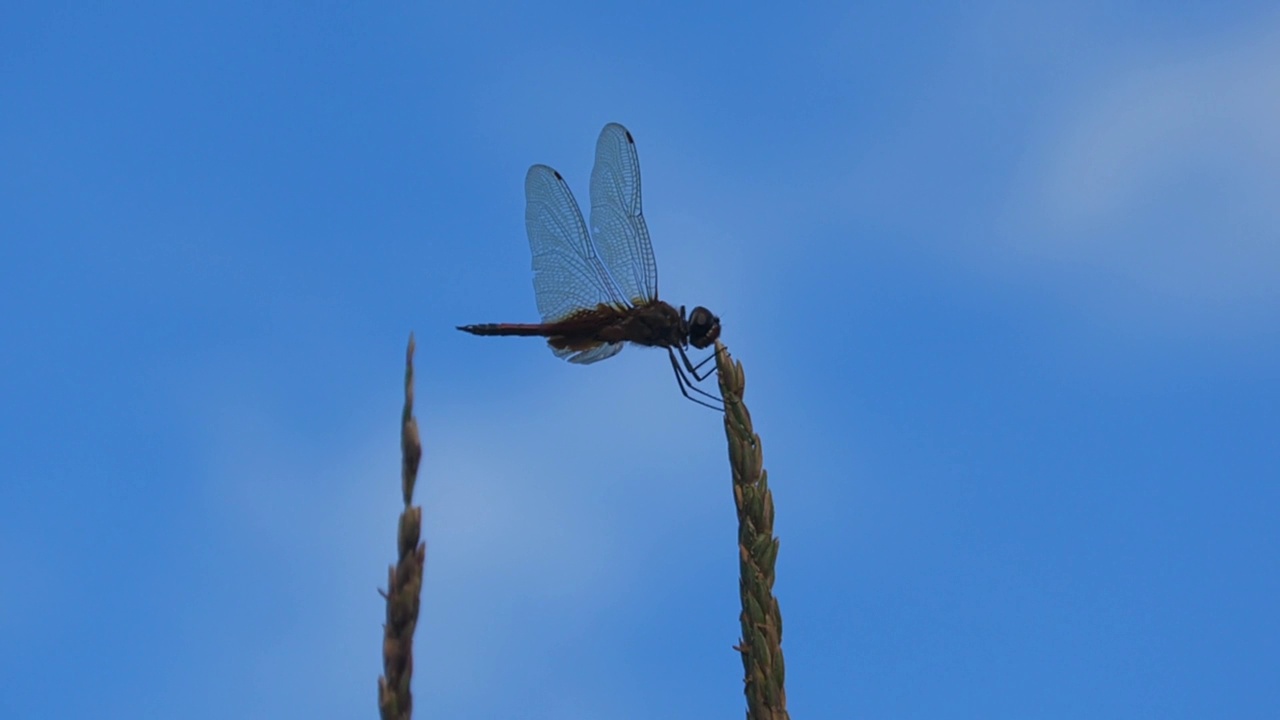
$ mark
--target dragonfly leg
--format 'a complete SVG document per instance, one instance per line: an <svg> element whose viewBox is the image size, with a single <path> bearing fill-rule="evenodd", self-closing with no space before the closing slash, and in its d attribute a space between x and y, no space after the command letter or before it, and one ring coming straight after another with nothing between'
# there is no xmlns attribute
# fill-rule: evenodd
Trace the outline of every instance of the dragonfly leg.
<svg viewBox="0 0 1280 720"><path fill-rule="evenodd" d="M695 380L700 382L708 378L715 370L714 366L702 373L698 372L701 368L718 356L719 350L715 351L709 356L701 361L697 365L692 364L684 348L677 346L676 349L679 353L683 362L685 368L688 372Z"/></svg>
<svg viewBox="0 0 1280 720"><path fill-rule="evenodd" d="M688 399L700 405L719 411L725 410L722 399L697 387L685 374L676 358L676 353L668 348L670 361L680 389L683 395ZM690 391L701 395L717 404L706 401L692 395ZM687 357L681 352L685 365L690 365Z"/></svg>

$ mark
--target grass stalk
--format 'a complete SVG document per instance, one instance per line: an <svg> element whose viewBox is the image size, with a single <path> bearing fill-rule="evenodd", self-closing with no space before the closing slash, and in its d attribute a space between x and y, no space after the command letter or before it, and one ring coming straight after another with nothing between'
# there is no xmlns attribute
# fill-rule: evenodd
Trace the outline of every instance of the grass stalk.
<svg viewBox="0 0 1280 720"><path fill-rule="evenodd" d="M378 682L378 703L382 720L409 720L412 716L411 684L413 669L413 639L419 612L426 544L421 543L422 509L411 505L422 451L417 423L413 413L414 395L413 359L415 348L414 338L410 335L406 354L405 397L401 425L403 510L399 519L397 534L397 563L389 568L387 592L382 593L386 603L386 619L384 625L383 661L384 671Z"/></svg>
<svg viewBox="0 0 1280 720"><path fill-rule="evenodd" d="M779 605L772 592L779 541L773 534L774 505L763 465L760 437L754 433L749 411L743 401L745 378L741 363L733 361L724 346L717 342L718 379L725 406L724 421L732 473L733 491L739 524L738 545L740 564L741 638L735 648L741 655L744 667L744 691L747 702L747 720L789 720L784 684L785 672L782 650L782 620Z"/></svg>

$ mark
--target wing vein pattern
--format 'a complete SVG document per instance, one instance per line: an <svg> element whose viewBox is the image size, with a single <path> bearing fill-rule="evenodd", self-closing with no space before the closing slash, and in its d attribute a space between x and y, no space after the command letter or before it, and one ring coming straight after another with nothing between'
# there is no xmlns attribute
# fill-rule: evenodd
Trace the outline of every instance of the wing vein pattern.
<svg viewBox="0 0 1280 720"><path fill-rule="evenodd" d="M636 306L657 299L657 269L647 226L642 212L640 172L635 143L630 133L620 124L612 123L605 126L599 137L590 188L592 237L606 268L624 299Z"/></svg>
<svg viewBox="0 0 1280 720"><path fill-rule="evenodd" d="M550 323L568 319L576 314L593 310L602 304L625 310L628 304L607 271L590 238L580 209L562 176L547 165L533 165L526 175L526 228L531 251L536 302L543 322ZM557 356L576 363L591 363L611 357L621 351L622 343L600 344L575 349L551 348Z"/></svg>

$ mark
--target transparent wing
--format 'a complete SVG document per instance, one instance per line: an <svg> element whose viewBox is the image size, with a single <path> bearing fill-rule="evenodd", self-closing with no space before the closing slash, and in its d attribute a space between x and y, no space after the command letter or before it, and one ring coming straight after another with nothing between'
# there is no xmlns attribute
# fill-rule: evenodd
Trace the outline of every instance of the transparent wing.
<svg viewBox="0 0 1280 720"><path fill-rule="evenodd" d="M624 343L602 343L594 347L586 350L560 349L552 348L553 353L558 357L566 359L570 362L580 364L588 364L609 358L619 353L624 348Z"/></svg>
<svg viewBox="0 0 1280 720"><path fill-rule="evenodd" d="M602 304L626 307L625 299L607 273L590 239L578 205L562 176L556 170L544 165L533 165L526 175L526 227L531 250L536 301L544 322L553 322L565 319L580 311L593 309Z"/></svg>
<svg viewBox="0 0 1280 720"><path fill-rule="evenodd" d="M612 123L604 127L598 139L590 190L592 204L591 215L592 236L604 265L625 299L635 306L657 299L657 268L646 223L642 215L640 174L636 146L630 132L620 124Z"/></svg>

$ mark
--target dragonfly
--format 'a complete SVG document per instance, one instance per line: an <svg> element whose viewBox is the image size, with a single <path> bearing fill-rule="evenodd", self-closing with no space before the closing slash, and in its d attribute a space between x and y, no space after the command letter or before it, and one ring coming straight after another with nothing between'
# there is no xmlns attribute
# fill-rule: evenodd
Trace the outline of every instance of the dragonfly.
<svg viewBox="0 0 1280 720"><path fill-rule="evenodd" d="M554 354L573 363L590 364L616 356L626 343L666 349L681 393L692 402L718 410L724 409L720 398L696 386L711 374L715 366L702 370L715 353L695 365L689 358L688 347L700 350L713 346L721 332L719 317L701 305L688 312L659 299L657 266L642 209L640 172L635 140L623 125L611 122L599 134L590 185L591 232L563 175L545 164L532 165L525 176L526 228L532 256L533 284L541 323L491 323L458 326L459 330L481 336L543 336Z"/></svg>

